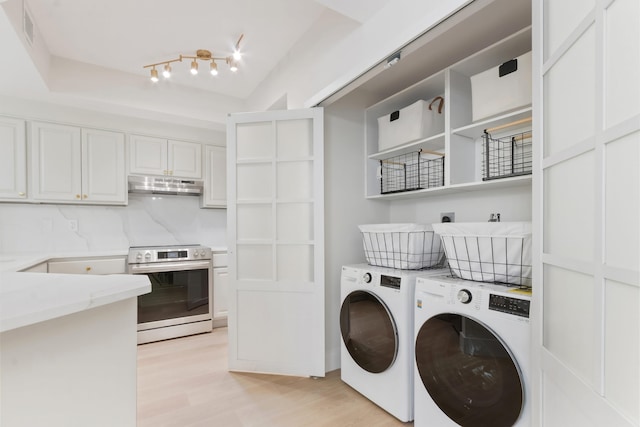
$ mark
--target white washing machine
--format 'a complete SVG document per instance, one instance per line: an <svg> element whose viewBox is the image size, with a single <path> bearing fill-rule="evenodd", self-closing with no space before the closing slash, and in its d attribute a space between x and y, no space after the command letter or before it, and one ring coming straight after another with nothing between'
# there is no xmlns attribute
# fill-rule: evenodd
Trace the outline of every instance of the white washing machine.
<svg viewBox="0 0 640 427"><path fill-rule="evenodd" d="M415 427L483 426L500 427L514 426L523 427L530 425L531 400L529 387L530 373L530 332L529 315L531 296L530 290L468 281L445 276L418 278L415 291L415 370L414 383Z"/></svg>
<svg viewBox="0 0 640 427"><path fill-rule="evenodd" d="M449 271L444 269L411 271L377 267L366 264L343 266L341 276L341 300L340 325L342 338L341 345L341 379L357 391L400 420L405 422L413 420L413 312L415 281L418 276L441 275Z"/></svg>

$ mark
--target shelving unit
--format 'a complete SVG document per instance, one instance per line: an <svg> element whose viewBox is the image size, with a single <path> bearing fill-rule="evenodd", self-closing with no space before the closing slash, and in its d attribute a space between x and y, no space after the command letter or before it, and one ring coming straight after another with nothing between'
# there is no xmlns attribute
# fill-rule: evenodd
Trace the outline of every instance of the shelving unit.
<svg viewBox="0 0 640 427"><path fill-rule="evenodd" d="M531 176L522 176L486 181L482 181L482 154L481 145L483 130L532 117L532 105L526 105L476 122L472 122L472 99L471 76L504 63L531 50L531 27L527 27L482 50L367 108L365 112L365 150L366 154L365 181L365 197L370 199L391 200L406 199L489 189L531 185ZM378 151L378 118L407 106L419 100L429 100L444 94L445 132L424 139L408 142L392 149ZM444 185L440 187L389 194L380 195L379 165L381 160L419 150L441 152L445 154ZM531 129L530 123L508 131L516 131L522 128Z"/></svg>

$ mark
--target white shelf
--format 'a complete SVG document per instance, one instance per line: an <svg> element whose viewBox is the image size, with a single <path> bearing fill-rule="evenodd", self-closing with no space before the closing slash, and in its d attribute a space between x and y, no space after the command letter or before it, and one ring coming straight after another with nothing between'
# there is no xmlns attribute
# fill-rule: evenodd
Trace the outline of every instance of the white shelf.
<svg viewBox="0 0 640 427"><path fill-rule="evenodd" d="M396 200L418 198L423 198L427 196L437 196L460 193L478 191L506 188L517 187L527 187L531 185L532 175L525 175L516 177L500 179L496 179L488 181L474 182L438 187L420 190L397 193L369 196L365 198L373 200Z"/></svg>
<svg viewBox="0 0 640 427"><path fill-rule="evenodd" d="M491 118L483 120L452 130L453 134L464 136L473 139L480 138L483 134L485 129L503 125L512 122L527 118L531 118L532 114L532 109L529 105L529 107L511 112Z"/></svg>
<svg viewBox="0 0 640 427"><path fill-rule="evenodd" d="M436 151L441 150L444 156L445 136L444 132L430 137L410 142L394 148L371 154L367 157L374 160L381 160L387 158L421 150Z"/></svg>

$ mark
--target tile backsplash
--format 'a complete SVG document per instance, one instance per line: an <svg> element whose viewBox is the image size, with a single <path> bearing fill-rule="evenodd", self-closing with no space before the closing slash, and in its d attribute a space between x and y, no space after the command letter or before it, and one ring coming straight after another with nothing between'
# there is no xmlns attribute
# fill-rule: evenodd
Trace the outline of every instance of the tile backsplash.
<svg viewBox="0 0 640 427"><path fill-rule="evenodd" d="M217 247L226 246L226 209L199 209L199 197L185 196L165 196L129 194L129 206L97 206L0 203L0 253L109 251L114 250L126 250L129 246L183 244L200 244Z"/></svg>

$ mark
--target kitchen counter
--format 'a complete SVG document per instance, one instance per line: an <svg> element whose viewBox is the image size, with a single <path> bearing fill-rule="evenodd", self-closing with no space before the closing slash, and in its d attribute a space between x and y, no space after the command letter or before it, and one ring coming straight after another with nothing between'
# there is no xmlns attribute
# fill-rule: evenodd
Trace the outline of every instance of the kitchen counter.
<svg viewBox="0 0 640 427"><path fill-rule="evenodd" d="M48 260L64 258L68 254L43 255L31 254L18 256L2 256L0 266L5 271L0 273L0 373L2 380L0 391L0 425L19 427L42 425L61 427L76 425L136 427L137 296L150 292L151 286L147 276L122 274L102 275L79 275L14 272ZM80 257L124 255L124 253L85 253L68 256Z"/></svg>
<svg viewBox="0 0 640 427"><path fill-rule="evenodd" d="M6 273L0 273L0 332L7 331L60 317L145 294L151 291L151 286L147 277L143 275L118 275L96 276L32 273Z"/></svg>

